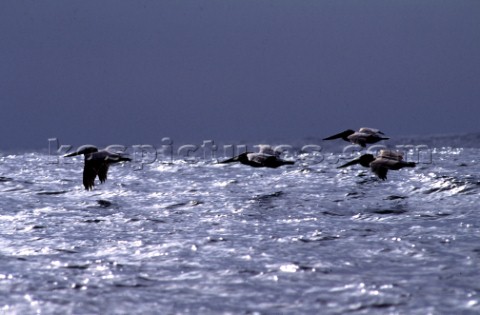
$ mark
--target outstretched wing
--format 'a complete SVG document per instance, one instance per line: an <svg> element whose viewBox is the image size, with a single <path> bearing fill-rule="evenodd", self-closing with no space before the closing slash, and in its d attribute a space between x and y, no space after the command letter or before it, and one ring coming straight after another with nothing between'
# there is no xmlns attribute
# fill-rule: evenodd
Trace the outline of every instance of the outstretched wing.
<svg viewBox="0 0 480 315"><path fill-rule="evenodd" d="M94 185L94 180L98 173L98 163L94 160L88 160L86 159L85 161L83 175L83 184L86 190L90 190L93 189Z"/></svg>
<svg viewBox="0 0 480 315"><path fill-rule="evenodd" d="M371 163L371 168L372 172L376 174L380 179L385 180L387 179L387 176L388 168L380 164Z"/></svg>
<svg viewBox="0 0 480 315"><path fill-rule="evenodd" d="M98 176L101 183L103 183L106 181L107 177L108 170L109 168L109 164L105 162L100 164L98 170Z"/></svg>
<svg viewBox="0 0 480 315"><path fill-rule="evenodd" d="M367 141L365 137L358 137L354 140L351 139L353 143L357 144L364 148L366 147L366 145Z"/></svg>

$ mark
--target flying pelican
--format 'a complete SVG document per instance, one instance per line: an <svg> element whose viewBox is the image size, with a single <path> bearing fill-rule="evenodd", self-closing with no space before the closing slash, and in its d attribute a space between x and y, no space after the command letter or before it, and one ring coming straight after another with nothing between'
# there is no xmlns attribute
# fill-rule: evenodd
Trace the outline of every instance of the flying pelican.
<svg viewBox="0 0 480 315"><path fill-rule="evenodd" d="M417 165L413 162L407 162L403 160L403 155L401 152L388 150L380 150L379 154L375 157L374 155L370 154L365 154L349 162L338 167L338 168L342 168L353 165L359 164L364 167L370 167L373 173L375 173L380 179L385 180L387 179L387 174L388 170L398 170L404 167L414 167Z"/></svg>
<svg viewBox="0 0 480 315"><path fill-rule="evenodd" d="M384 133L377 129L363 127L356 131L349 129L342 132L329 137L322 139L325 140L331 140L340 138L348 142L354 143L366 148L366 144L372 144L378 142L382 140L388 140L389 138L384 136Z"/></svg>
<svg viewBox="0 0 480 315"><path fill-rule="evenodd" d="M75 152L66 155L63 157L70 157L79 155L83 154L85 158L83 176L83 184L86 190L92 190L94 186L94 181L97 175L101 183L105 182L107 178L108 169L110 165L120 162L127 161L131 161L131 159L123 156L117 153L110 152L106 150L99 150L94 146L89 145L81 147Z"/></svg>
<svg viewBox="0 0 480 315"><path fill-rule="evenodd" d="M283 165L293 165L294 161L283 160L279 158L279 153L274 151L270 146L266 145L260 145L260 149L258 153L246 152L229 159L219 162L222 164L236 162L254 167L264 167L275 168L279 167Z"/></svg>

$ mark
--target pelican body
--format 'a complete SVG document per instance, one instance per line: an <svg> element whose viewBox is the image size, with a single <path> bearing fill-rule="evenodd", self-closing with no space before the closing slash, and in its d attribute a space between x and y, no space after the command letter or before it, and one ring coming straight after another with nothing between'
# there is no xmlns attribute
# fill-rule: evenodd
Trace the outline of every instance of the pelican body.
<svg viewBox="0 0 480 315"><path fill-rule="evenodd" d="M276 152L269 146L265 145L261 145L259 153L247 152L243 153L232 158L219 162L222 164L236 162L240 162L241 164L248 165L252 167L264 167L275 168L279 167L283 165L293 165L295 161L289 161L280 159L277 152Z"/></svg>
<svg viewBox="0 0 480 315"><path fill-rule="evenodd" d="M414 167L417 165L413 162L407 162L403 160L403 154L399 152L395 151L387 150L380 150L379 154L375 157L374 155L370 154L365 154L349 162L338 167L338 168L342 168L358 164L364 167L369 167L380 179L385 180L387 179L387 174L388 170L398 170L405 167Z"/></svg>
<svg viewBox="0 0 480 315"><path fill-rule="evenodd" d="M346 130L342 132L329 137L322 139L327 140L342 139L348 142L359 145L365 148L367 144L372 144L378 142L382 140L388 140L389 138L384 136L384 133L377 129L363 127L358 130L360 131L355 131L351 129Z"/></svg>
<svg viewBox="0 0 480 315"><path fill-rule="evenodd" d="M131 159L127 157L122 156L121 154L110 152L106 150L99 150L94 146L83 146L75 152L66 155L63 157L70 157L84 154L85 161L84 159L83 184L86 190L92 190L94 186L94 181L97 175L101 183L106 182L108 170L110 165L115 163L127 161L131 161Z"/></svg>

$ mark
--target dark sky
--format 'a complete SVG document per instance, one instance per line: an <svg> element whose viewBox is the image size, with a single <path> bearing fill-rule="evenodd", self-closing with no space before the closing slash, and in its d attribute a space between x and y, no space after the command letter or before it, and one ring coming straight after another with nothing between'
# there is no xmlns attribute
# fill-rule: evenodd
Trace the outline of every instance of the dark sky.
<svg viewBox="0 0 480 315"><path fill-rule="evenodd" d="M199 143L203 140L230 141L298 140L309 136L323 137L348 128L377 127L390 136L401 135L480 132L480 1L476 0L367 0L363 1L345 0L229 0L187 1L175 0L45 1L1 0L0 5L0 67L1 149L46 147L48 138L55 137L68 144L160 144L162 137L170 137L177 143Z"/></svg>

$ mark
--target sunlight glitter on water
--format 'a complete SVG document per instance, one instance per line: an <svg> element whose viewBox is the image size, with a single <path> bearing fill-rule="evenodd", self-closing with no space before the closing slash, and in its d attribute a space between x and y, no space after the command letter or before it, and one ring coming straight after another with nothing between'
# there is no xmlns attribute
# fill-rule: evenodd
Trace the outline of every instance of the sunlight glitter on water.
<svg viewBox="0 0 480 315"><path fill-rule="evenodd" d="M82 159L77 159L68 164L50 164L47 156L35 152L0 157L0 195L1 261L4 268L0 275L1 288L0 307L7 314L50 313L74 314L85 313L108 313L153 314L159 312L184 314L267 313L340 313L349 312L370 314L401 313L456 313L480 311L476 277L480 262L480 215L477 210L480 166L475 162L480 150L442 148L435 151L434 163L407 170L392 171L386 182L377 180L369 171L356 167L346 170L338 170L328 164L298 165L273 169L254 169L240 165L227 165L179 163L146 165L141 171L127 166L111 166L107 182L88 192L83 189L81 181Z"/></svg>

